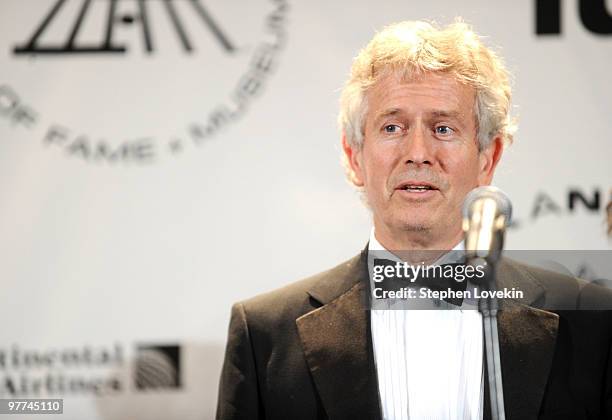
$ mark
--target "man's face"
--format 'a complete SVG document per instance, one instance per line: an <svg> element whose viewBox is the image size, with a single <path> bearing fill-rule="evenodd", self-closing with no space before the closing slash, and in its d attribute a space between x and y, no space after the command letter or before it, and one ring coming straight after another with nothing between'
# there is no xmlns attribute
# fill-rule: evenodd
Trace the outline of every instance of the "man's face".
<svg viewBox="0 0 612 420"><path fill-rule="evenodd" d="M459 235L461 230L461 208L465 195L475 187L489 184L502 149L501 139L496 138L486 150L478 151L476 118L474 113L475 93L473 88L458 82L449 74L427 73L405 83L394 75L385 77L367 91L368 112L366 116L364 142L361 149L352 149L345 143L344 147L355 176L356 185L364 186L368 202L373 212L375 228L382 236L392 235L398 232L428 232L434 235L451 236L449 240Z"/></svg>

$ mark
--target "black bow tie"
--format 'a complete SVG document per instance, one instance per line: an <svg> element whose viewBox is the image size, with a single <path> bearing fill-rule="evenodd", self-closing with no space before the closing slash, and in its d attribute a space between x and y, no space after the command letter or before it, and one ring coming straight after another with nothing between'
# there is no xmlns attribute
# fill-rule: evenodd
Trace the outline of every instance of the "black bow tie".
<svg viewBox="0 0 612 420"><path fill-rule="evenodd" d="M458 263L452 264L445 264L427 269L428 266L422 266L417 276L413 278L413 272L409 267L407 272L402 272L402 277L392 276L388 277L384 276L383 280L377 283L375 286L387 291L399 291L406 287L418 289L424 287L434 291L444 291L451 290L455 292L465 292L467 285L467 280L457 281L454 276L440 275L444 273L455 272L455 267L462 265ZM398 262L386 259L374 259L374 267L381 266L391 266L395 268ZM452 297L442 299L448 303L458 306L462 306L463 298ZM384 274L384 267L382 270Z"/></svg>

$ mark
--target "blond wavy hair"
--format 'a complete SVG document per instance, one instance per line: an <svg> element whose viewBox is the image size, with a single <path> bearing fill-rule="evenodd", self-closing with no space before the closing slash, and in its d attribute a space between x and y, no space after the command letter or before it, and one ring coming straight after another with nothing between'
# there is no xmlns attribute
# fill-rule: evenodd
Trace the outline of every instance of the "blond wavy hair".
<svg viewBox="0 0 612 420"><path fill-rule="evenodd" d="M479 146L481 150L489 145L493 138L500 136L506 145L511 143L516 129L514 119L510 116L511 100L511 91L509 75L500 57L484 45L480 37L473 31L471 27L460 19L456 19L454 23L442 28L433 23L422 21L406 21L389 25L376 35L354 60L349 77L342 91L340 102L339 125L350 146L359 148L363 145L365 117L367 113L366 93L368 89L390 73L400 74L403 80L409 80L416 75L428 72L434 72L451 74L460 82L473 87L476 93L475 110Z"/></svg>

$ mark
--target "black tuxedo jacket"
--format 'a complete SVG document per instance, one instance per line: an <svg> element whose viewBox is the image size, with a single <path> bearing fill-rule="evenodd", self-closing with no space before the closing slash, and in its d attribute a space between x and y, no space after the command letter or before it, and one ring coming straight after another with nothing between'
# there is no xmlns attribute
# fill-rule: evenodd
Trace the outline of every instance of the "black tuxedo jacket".
<svg viewBox="0 0 612 420"><path fill-rule="evenodd" d="M333 269L274 291L233 305L225 358L222 370L218 398L217 419L382 419L371 339L369 313L364 306L368 276L366 250L359 255ZM498 316L498 324L506 416L508 420L549 419L612 419L612 318L610 311L545 311L536 307L567 307L570 301L579 305L585 299L598 299L609 296L605 290L595 291L581 285L575 279L503 259L498 268L498 286L523 290L524 299L506 305ZM485 418L489 418L488 386L485 382Z"/></svg>

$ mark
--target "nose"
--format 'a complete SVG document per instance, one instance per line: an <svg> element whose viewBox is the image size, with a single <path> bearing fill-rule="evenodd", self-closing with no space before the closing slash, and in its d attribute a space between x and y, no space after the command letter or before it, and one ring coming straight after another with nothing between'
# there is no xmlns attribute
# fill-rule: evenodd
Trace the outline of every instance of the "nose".
<svg viewBox="0 0 612 420"><path fill-rule="evenodd" d="M403 158L405 164L413 164L418 166L423 165L432 165L433 157L432 145L427 136L424 128L422 124L417 124L409 130L403 141Z"/></svg>

